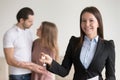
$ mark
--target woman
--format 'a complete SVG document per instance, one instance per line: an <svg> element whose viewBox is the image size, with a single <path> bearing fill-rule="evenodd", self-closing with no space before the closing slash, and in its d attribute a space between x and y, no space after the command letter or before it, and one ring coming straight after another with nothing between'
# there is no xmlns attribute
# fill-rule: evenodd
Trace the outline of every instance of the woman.
<svg viewBox="0 0 120 80"><path fill-rule="evenodd" d="M106 69L105 76L106 74L105 80L116 80L115 75L115 51L114 44L113 40L109 40L109 41L104 39L103 30L103 26L102 19L101 15L99 11L96 7L86 7L82 12L80 16L80 30L81 34L79 38L72 36L70 40L67 48L66 53L63 60L61 65L59 64L49 56L43 53L41 54L46 57L45 62L46 63L48 64L48 70L54 73L64 77L65 76L68 74L71 68L71 67L73 63L75 71L74 75L73 80L103 80L102 74L101 73L104 67ZM40 58L40 62L43 62L42 58L41 60Z"/></svg>
<svg viewBox="0 0 120 80"><path fill-rule="evenodd" d="M42 22L41 26L37 29L37 35L39 38L34 41L33 46L32 60L33 62L42 66L46 67L46 65L41 63L40 61L39 63L39 59L41 56L40 57L41 53L42 52L43 52L52 57L52 59L57 60L58 56L58 50L57 37L58 31L57 33L57 28L55 24L47 21L43 21L45 22ZM44 72L47 74L42 74L41 72L41 74L34 72L32 72L32 79L30 80L55 80L55 75L50 72L46 72L48 71Z"/></svg>

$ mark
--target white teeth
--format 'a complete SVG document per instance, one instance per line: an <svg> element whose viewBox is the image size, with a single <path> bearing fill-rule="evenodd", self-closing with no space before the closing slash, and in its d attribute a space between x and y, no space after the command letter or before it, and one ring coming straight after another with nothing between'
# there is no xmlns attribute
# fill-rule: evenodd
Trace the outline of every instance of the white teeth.
<svg viewBox="0 0 120 80"><path fill-rule="evenodd" d="M91 30L93 28L88 27L90 28L85 28L85 30Z"/></svg>

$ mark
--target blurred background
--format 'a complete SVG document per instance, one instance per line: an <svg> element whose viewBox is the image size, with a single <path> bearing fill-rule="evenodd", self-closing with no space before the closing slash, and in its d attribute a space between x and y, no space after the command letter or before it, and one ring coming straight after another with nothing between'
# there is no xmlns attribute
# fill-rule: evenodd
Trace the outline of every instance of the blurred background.
<svg viewBox="0 0 120 80"><path fill-rule="evenodd" d="M113 39L115 43L116 57L116 80L120 80L120 76L117 75L120 74L120 68L119 70L120 64L120 53L119 55L120 49L120 36L119 38L120 30L120 1L118 0L0 0L0 41L0 80L8 80L8 66L6 63L3 51L3 36L6 31L15 24L17 23L16 16L17 12L22 8L25 7L29 7L33 9L35 14L35 20L33 25L31 28L34 34L34 38L36 39L36 30L40 25L42 21L49 21L53 22L57 25L58 29L58 37L60 56L60 60L59 62L60 64L64 56L70 37L73 35L77 37L80 35L79 26L79 22L80 14L83 9L84 8L88 6L93 6L97 7L100 11L102 15L104 27L104 38L108 40ZM55 80L72 80L74 71L72 67L70 74L63 79L62 77L56 76L58 78Z"/></svg>

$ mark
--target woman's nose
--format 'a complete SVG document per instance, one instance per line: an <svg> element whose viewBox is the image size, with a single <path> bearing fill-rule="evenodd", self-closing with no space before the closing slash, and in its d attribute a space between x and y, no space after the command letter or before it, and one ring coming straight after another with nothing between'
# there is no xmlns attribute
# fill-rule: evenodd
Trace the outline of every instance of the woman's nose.
<svg viewBox="0 0 120 80"><path fill-rule="evenodd" d="M87 28L90 24L88 20L85 24Z"/></svg>

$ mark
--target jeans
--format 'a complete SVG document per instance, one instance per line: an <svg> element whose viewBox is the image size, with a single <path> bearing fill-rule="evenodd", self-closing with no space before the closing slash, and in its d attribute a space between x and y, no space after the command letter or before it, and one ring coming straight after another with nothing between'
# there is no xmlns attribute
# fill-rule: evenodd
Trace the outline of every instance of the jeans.
<svg viewBox="0 0 120 80"><path fill-rule="evenodd" d="M17 75L9 75L9 80L31 80L31 73L29 74Z"/></svg>

